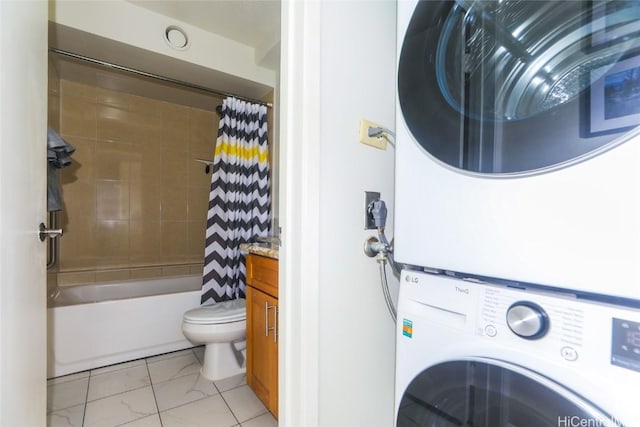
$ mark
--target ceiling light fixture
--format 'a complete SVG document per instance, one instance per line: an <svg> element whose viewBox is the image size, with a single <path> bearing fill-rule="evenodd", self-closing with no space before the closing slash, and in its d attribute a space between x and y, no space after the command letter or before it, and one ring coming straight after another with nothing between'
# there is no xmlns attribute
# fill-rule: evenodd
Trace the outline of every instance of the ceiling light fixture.
<svg viewBox="0 0 640 427"><path fill-rule="evenodd" d="M181 28L175 25L171 25L166 28L164 34L165 40L170 47L177 50L185 50L189 48L190 42L188 37L185 31Z"/></svg>

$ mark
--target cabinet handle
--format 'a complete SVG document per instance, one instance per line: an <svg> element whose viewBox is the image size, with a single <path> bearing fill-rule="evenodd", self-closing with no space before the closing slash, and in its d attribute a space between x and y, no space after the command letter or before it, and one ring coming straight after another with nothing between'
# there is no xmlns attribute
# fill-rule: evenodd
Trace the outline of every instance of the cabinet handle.
<svg viewBox="0 0 640 427"><path fill-rule="evenodd" d="M268 337L270 328L269 327L269 315L268 317L269 309L268 303L269 302L265 301L265 336Z"/></svg>
<svg viewBox="0 0 640 427"><path fill-rule="evenodd" d="M267 301L265 301L265 336L268 337L269 335L269 331L274 331L274 341L278 340L277 339L276 337L277 333L277 305L269 306ZM270 309L274 309L274 323L273 327L269 327L269 311Z"/></svg>
<svg viewBox="0 0 640 427"><path fill-rule="evenodd" d="M278 307L279 306L275 305L273 306L272 306L274 310L274 328L273 326L274 334L274 343L277 343L278 327Z"/></svg>

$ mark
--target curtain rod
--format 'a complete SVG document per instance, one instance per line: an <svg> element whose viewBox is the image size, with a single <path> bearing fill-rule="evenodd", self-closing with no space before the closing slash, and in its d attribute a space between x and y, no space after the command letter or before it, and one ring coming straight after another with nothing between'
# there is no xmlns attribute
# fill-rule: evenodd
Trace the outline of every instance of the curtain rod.
<svg viewBox="0 0 640 427"><path fill-rule="evenodd" d="M139 75L166 82L206 92L227 97L233 97L241 100L266 106L270 108L274 105L271 103L226 92L212 89L197 85L163 76L127 67L111 63L82 55L54 48L49 48L49 52L88 62L117 70Z"/></svg>

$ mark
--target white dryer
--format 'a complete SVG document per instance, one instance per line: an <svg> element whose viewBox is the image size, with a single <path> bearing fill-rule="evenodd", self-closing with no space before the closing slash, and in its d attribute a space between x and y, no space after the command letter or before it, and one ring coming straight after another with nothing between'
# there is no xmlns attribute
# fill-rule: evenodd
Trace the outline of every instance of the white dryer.
<svg viewBox="0 0 640 427"><path fill-rule="evenodd" d="M511 427L567 427L584 426L615 427L640 425L640 408L637 389L640 382L640 310L577 300L562 294L539 293L486 284L471 283L447 277L403 271L398 310L396 388L396 427L438 426Z"/></svg>
<svg viewBox="0 0 640 427"><path fill-rule="evenodd" d="M396 138L395 260L410 265L524 282L578 291L640 300L640 127L640 3L636 1L594 2L558 1L402 1L398 2L398 86Z"/></svg>

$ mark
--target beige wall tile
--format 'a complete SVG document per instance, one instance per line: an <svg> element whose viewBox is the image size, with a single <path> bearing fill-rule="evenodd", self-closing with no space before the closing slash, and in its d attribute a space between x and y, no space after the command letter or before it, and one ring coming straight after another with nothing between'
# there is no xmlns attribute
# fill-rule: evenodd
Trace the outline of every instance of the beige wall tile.
<svg viewBox="0 0 640 427"><path fill-rule="evenodd" d="M170 267L171 275L202 274L205 223L211 175L205 174L203 166L192 159L197 158L213 159L219 117L214 113L72 82L63 81L57 95L54 90L49 92L50 122L60 121L60 134L76 148L73 165L60 173L66 205L61 218L66 231L61 243L60 266L62 273L93 269L80 280L87 281L87 276L103 280L154 277L163 273L162 264L184 264ZM59 109L59 119L56 118L56 103ZM57 79L53 76L51 83L54 87Z"/></svg>
<svg viewBox="0 0 640 427"><path fill-rule="evenodd" d="M96 224L96 251L99 256L128 256L129 252L129 221L119 221L99 220Z"/></svg>
<svg viewBox="0 0 640 427"><path fill-rule="evenodd" d="M142 180L147 181L151 180L156 182L159 187L162 173L161 151L155 147L148 147L143 145L135 144L130 147L130 176L132 181L138 181Z"/></svg>
<svg viewBox="0 0 640 427"><path fill-rule="evenodd" d="M96 244L96 264L99 266L111 266L115 267L124 266L128 266L129 262L129 221L120 221L98 220L96 226L96 234L95 238Z"/></svg>
<svg viewBox="0 0 640 427"><path fill-rule="evenodd" d="M190 275L190 267L188 266L168 266L162 268L163 276L181 276Z"/></svg>
<svg viewBox="0 0 640 427"><path fill-rule="evenodd" d="M179 221L183 221L187 220L187 214L188 192L186 187L180 187L169 186L161 188L161 216L162 220Z"/></svg>
<svg viewBox="0 0 640 427"><path fill-rule="evenodd" d="M62 224L66 226L70 221L83 220L85 219L93 221L96 216L96 189L93 182L87 182L79 180L68 182L63 178L62 180L63 216L66 220Z"/></svg>
<svg viewBox="0 0 640 427"><path fill-rule="evenodd" d="M130 258L133 265L137 265L141 262L153 263L155 261L159 260L162 255L162 231L160 221L151 221L146 220L142 221L130 221Z"/></svg>
<svg viewBox="0 0 640 427"><path fill-rule="evenodd" d="M95 272L95 278L96 282L114 282L125 281L130 279L130 271L127 269L120 270L105 270L101 271L99 270Z"/></svg>
<svg viewBox="0 0 640 427"><path fill-rule="evenodd" d="M162 228L162 250L163 260L178 260L186 258L187 248L187 224L185 221L179 222L178 221L174 222L163 221L161 226Z"/></svg>
<svg viewBox="0 0 640 427"><path fill-rule="evenodd" d="M162 116L162 110L163 104L166 104L166 102L140 96L132 96L131 107L133 111L151 114L158 117L160 120Z"/></svg>
<svg viewBox="0 0 640 427"><path fill-rule="evenodd" d="M213 147L217 138L219 123L219 118L216 113L197 109L191 109L191 114L189 134L189 141L190 149L201 150Z"/></svg>
<svg viewBox="0 0 640 427"><path fill-rule="evenodd" d="M162 270L161 266L156 268L141 268L131 269L130 273L131 279L142 279L157 278L162 276Z"/></svg>
<svg viewBox="0 0 640 427"><path fill-rule="evenodd" d="M187 245L188 255L194 257L204 257L204 253L206 236L206 220L204 221L189 221L187 226L188 234L188 247Z"/></svg>
<svg viewBox="0 0 640 427"><path fill-rule="evenodd" d="M67 80L60 80L60 89L61 93L65 96L76 96L88 98L92 102L96 100L96 95L97 91L95 86L88 85Z"/></svg>
<svg viewBox="0 0 640 427"><path fill-rule="evenodd" d="M130 183L130 220L159 221L161 218L161 189L158 182L150 179L141 181L134 181Z"/></svg>
<svg viewBox="0 0 640 427"><path fill-rule="evenodd" d="M208 211L209 197L209 189L205 187L206 188L188 188L188 202L187 207L188 211L187 218L188 220L201 222L206 221Z"/></svg>
<svg viewBox="0 0 640 427"><path fill-rule="evenodd" d="M125 142L135 142L135 127L133 113L125 109L102 105L98 105L96 109L97 119L97 138L104 141Z"/></svg>
<svg viewBox="0 0 640 427"><path fill-rule="evenodd" d="M130 179L131 144L115 142L103 142L101 141L96 144L96 159L99 159L96 165L96 179L101 180L116 180L125 181Z"/></svg>
<svg viewBox="0 0 640 427"><path fill-rule="evenodd" d="M97 112L96 105L89 99L76 96L65 96L63 95L61 99L60 120L60 130L62 134L91 138L95 138L97 133Z"/></svg>
<svg viewBox="0 0 640 427"><path fill-rule="evenodd" d="M188 156L187 152L179 152L163 149L161 153L162 157L161 163L162 171L162 183L164 186L171 185L180 185L180 183L186 183L188 176Z"/></svg>
<svg viewBox="0 0 640 427"><path fill-rule="evenodd" d="M129 220L129 183L125 181L96 181L96 209L97 219L110 221L117 220Z"/></svg>
<svg viewBox="0 0 640 427"><path fill-rule="evenodd" d="M161 113L153 110L135 111L132 116L133 143L144 145L149 148L157 148L161 143L164 137L162 129L163 126Z"/></svg>
<svg viewBox="0 0 640 427"><path fill-rule="evenodd" d="M162 148L174 151L179 151L188 152L190 108L164 103L162 110L162 132L163 136L160 142Z"/></svg>
<svg viewBox="0 0 640 427"><path fill-rule="evenodd" d="M190 266L190 273L193 275L203 275L203 265L202 263L200 264L195 264Z"/></svg>
<svg viewBox="0 0 640 427"><path fill-rule="evenodd" d="M96 88L96 99L98 103L105 104L109 106L130 110L132 106L134 96L127 93L115 91L107 89L101 88Z"/></svg>
<svg viewBox="0 0 640 427"><path fill-rule="evenodd" d="M60 82L59 75L50 56L48 59L48 93L59 93L60 89Z"/></svg>
<svg viewBox="0 0 640 427"><path fill-rule="evenodd" d="M85 217L81 216L77 216L70 219L62 219L62 226L64 230L64 234L59 240L59 248L60 252L59 261L59 265L60 271L66 271L80 269L90 269L95 268L96 264L95 247L95 234L96 230L94 217L89 216Z"/></svg>
<svg viewBox="0 0 640 427"><path fill-rule="evenodd" d="M58 132L60 128L60 98L57 93L49 92L48 98L47 125Z"/></svg>
<svg viewBox="0 0 640 427"><path fill-rule="evenodd" d="M91 271L87 271L83 272L78 272L58 273L58 286L68 286L82 284L87 284L95 282L95 272Z"/></svg>

